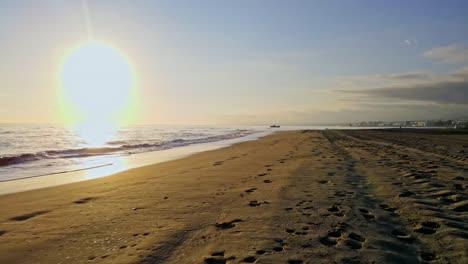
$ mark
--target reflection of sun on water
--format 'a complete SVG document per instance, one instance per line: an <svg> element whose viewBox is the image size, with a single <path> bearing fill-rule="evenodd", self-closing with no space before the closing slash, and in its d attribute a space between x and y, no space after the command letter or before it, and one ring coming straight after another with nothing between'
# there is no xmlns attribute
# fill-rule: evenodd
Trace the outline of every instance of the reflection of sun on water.
<svg viewBox="0 0 468 264"><path fill-rule="evenodd" d="M119 51L107 45L95 42L87 42L74 49L65 57L60 70L60 102L63 116L67 122L72 123L82 139L92 146L99 146L106 142L117 128L129 114L130 106L130 99L134 91L134 78L131 67Z"/></svg>
<svg viewBox="0 0 468 264"><path fill-rule="evenodd" d="M120 157L116 157L118 158L113 159L112 164L101 166L103 167L96 168L91 170L87 170L83 171L85 179L92 179L110 175L124 170L129 168L129 165L124 158Z"/></svg>
<svg viewBox="0 0 468 264"><path fill-rule="evenodd" d="M111 139L114 133L118 129L118 125L108 122L101 120L88 120L88 121L76 124L72 126L73 130L79 135L81 139L87 143L91 147L99 147L103 146L103 144Z"/></svg>

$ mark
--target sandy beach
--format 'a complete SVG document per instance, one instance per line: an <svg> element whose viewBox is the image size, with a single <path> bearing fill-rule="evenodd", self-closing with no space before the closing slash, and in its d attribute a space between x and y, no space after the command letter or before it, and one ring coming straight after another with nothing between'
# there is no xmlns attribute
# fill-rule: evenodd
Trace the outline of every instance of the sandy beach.
<svg viewBox="0 0 468 264"><path fill-rule="evenodd" d="M107 177L48 188L0 196L0 263L302 263L468 263L468 134L433 130L335 130L279 132L255 141L244 142L225 148L201 153L181 159L129 170Z"/></svg>

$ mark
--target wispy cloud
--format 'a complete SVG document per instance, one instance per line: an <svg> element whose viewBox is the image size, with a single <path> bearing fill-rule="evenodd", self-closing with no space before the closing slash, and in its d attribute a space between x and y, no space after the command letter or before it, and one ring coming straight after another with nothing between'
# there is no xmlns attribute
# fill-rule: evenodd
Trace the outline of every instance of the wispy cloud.
<svg viewBox="0 0 468 264"><path fill-rule="evenodd" d="M415 45L419 42L415 39L405 39L403 42L404 44L409 46L414 45Z"/></svg>
<svg viewBox="0 0 468 264"><path fill-rule="evenodd" d="M439 59L446 63L463 63L468 62L468 47L460 44L454 44L446 46L434 48L423 53L423 56L427 58L435 59Z"/></svg>
<svg viewBox="0 0 468 264"><path fill-rule="evenodd" d="M406 73L386 74L361 75L347 76L340 77L330 81L333 86L343 90L348 89L354 89L373 88L379 86L397 86L403 83L418 83L431 81L434 79L439 78L437 75L429 72L410 72Z"/></svg>
<svg viewBox="0 0 468 264"><path fill-rule="evenodd" d="M402 82L398 85L377 87L366 89L341 89L335 91L346 94L352 95L351 100L358 95L368 99L370 101L374 100L374 98L385 98L394 100L432 102L442 104L457 104L468 105L468 68L463 69L443 76L432 77L428 74L420 76L418 75L414 76L410 75L408 77L416 77L418 78L423 76L431 81L412 83L406 83ZM403 80L407 77L405 75L390 75L385 78Z"/></svg>
<svg viewBox="0 0 468 264"><path fill-rule="evenodd" d="M340 92L358 94L363 94L371 96L402 99L403 100L426 101L444 104L468 104L468 82L441 82L432 84L409 86L411 87L394 87L380 88L361 90L344 90Z"/></svg>
<svg viewBox="0 0 468 264"><path fill-rule="evenodd" d="M466 67L458 71L454 72L449 75L450 79L452 79L456 81L468 81L468 67Z"/></svg>
<svg viewBox="0 0 468 264"><path fill-rule="evenodd" d="M268 125L273 123L277 123L284 125L328 124L338 122L343 123L376 120L388 121L403 120L434 119L465 118L468 111L468 105L450 105L432 104L428 103L424 104L411 103L405 104L392 104L384 105L371 102L360 103L360 108L344 107L333 111L329 110L305 109L302 111L283 111L267 114L218 116L220 121L229 124L235 123L242 124L263 124Z"/></svg>
<svg viewBox="0 0 468 264"><path fill-rule="evenodd" d="M429 74L422 72L411 72L413 73L408 73L390 74L386 74L372 75L366 76L366 78L375 80L390 81L398 81L419 80L426 80L431 77L430 76Z"/></svg>

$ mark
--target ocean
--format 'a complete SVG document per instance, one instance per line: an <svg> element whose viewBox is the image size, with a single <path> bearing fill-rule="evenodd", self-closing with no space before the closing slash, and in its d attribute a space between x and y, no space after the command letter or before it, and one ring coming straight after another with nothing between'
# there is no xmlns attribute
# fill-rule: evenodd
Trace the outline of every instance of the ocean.
<svg viewBox="0 0 468 264"><path fill-rule="evenodd" d="M268 131L267 127L188 127L145 125L122 127L108 133L107 137L100 142L87 140L79 129L60 125L2 124L0 128L0 182L4 182L21 179L95 168L112 164L116 158L124 156L137 155L141 153L166 150L190 145L222 141L245 137L257 133Z"/></svg>

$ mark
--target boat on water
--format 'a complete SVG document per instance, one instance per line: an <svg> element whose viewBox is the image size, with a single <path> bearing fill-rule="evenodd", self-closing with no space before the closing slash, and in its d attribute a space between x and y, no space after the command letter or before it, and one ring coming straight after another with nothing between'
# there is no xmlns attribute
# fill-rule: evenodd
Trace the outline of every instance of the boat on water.
<svg viewBox="0 0 468 264"><path fill-rule="evenodd" d="M280 125L274 124L269 127L271 128L280 128Z"/></svg>

